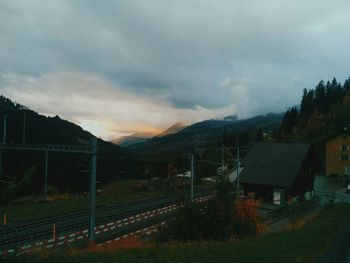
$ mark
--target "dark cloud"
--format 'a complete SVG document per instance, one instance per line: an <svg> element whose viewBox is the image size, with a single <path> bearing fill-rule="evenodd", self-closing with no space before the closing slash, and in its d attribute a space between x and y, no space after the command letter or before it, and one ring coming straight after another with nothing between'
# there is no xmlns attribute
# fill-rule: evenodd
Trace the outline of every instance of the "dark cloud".
<svg viewBox="0 0 350 263"><path fill-rule="evenodd" d="M54 72L77 72L98 74L113 85L135 94L166 100L175 107L193 109L200 107L212 109L225 107L235 103L239 115L245 116L262 112L280 110L299 101L302 88L312 88L318 80L336 77L343 81L349 74L350 55L348 51L350 18L350 2L338 1L332 4L322 1L272 1L230 1L226 0L214 1L185 0L173 1L84 1L21 1L1 0L0 5L0 74L13 74L37 77Z"/></svg>

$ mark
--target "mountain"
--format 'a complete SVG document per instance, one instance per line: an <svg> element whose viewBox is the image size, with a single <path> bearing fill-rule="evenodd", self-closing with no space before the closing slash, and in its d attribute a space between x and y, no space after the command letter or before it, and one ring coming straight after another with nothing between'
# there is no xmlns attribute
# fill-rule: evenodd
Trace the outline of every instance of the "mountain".
<svg viewBox="0 0 350 263"><path fill-rule="evenodd" d="M25 126L25 144L31 144L85 145L89 144L92 134L84 130L78 125L62 119L58 116L52 117L43 116L31 110L11 101L11 100L0 95L0 139L3 139L4 129L4 117L6 114L6 142L9 144L22 144L23 140L23 130ZM48 161L48 184L57 188L58 190L71 192L82 191L86 191L88 184L88 172L90 168L90 157L85 154L49 152ZM98 151L97 179L102 183L106 183L116 178L134 175L134 155L125 149L108 142L98 139L99 153ZM19 181L24 173L33 168L37 171L31 189L32 193L39 193L43 187L43 178L45 166L45 153L40 151L31 151L3 150L2 153L3 165L2 163L3 172L0 176L7 175L12 177ZM0 182L0 191L2 186Z"/></svg>
<svg viewBox="0 0 350 263"><path fill-rule="evenodd" d="M144 142L128 146L127 149L139 154L168 154L188 152L192 150L194 146L211 145L216 144L222 140L224 132L227 131L233 134L238 134L244 132L250 133L251 136L255 136L256 130L261 129L265 131L273 131L277 130L282 120L283 114L275 114L271 113L269 114L256 116L248 119L238 120L236 118L217 120L206 120L189 126L183 129L178 132L160 137L154 137Z"/></svg>
<svg viewBox="0 0 350 263"><path fill-rule="evenodd" d="M123 136L117 139L112 141L114 143L120 146L125 147L144 142L151 138L156 137L161 137L178 132L179 131L186 127L185 123L177 122L176 123L172 125L168 128L159 134L153 133L152 132L136 133L131 135L125 136Z"/></svg>
<svg viewBox="0 0 350 263"><path fill-rule="evenodd" d="M129 146L130 145L143 142L150 138L154 137L157 134L153 133L149 133L145 132L146 133L136 133L131 135L125 136L123 136L117 139L112 141L114 143L120 146L125 147Z"/></svg>
<svg viewBox="0 0 350 263"><path fill-rule="evenodd" d="M223 120L228 121L232 121L233 122L238 121L238 116L236 115L229 115L231 116L227 116L223 118Z"/></svg>
<svg viewBox="0 0 350 263"><path fill-rule="evenodd" d="M161 137L172 134L176 133L180 131L186 127L187 125L181 122L176 122L176 123L172 125L164 131L155 137Z"/></svg>

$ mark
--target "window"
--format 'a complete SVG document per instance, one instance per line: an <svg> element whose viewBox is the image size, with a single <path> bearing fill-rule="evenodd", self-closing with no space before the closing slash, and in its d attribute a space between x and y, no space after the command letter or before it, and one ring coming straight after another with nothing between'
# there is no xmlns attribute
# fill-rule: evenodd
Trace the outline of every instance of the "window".
<svg viewBox="0 0 350 263"><path fill-rule="evenodd" d="M349 154L347 153L341 153L339 159L343 161L344 160L349 160Z"/></svg>
<svg viewBox="0 0 350 263"><path fill-rule="evenodd" d="M340 149L342 152L347 152L348 150L348 145L342 145L341 144Z"/></svg>
<svg viewBox="0 0 350 263"><path fill-rule="evenodd" d="M350 167L348 164L345 168L345 175L349 175L348 176L350 175Z"/></svg>

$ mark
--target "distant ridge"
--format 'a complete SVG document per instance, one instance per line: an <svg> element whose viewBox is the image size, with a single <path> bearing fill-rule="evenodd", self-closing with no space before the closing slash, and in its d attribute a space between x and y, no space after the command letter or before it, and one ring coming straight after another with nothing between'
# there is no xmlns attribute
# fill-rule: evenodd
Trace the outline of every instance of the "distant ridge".
<svg viewBox="0 0 350 263"><path fill-rule="evenodd" d="M158 137L158 136L151 138L140 143L129 145L127 148L135 153L147 155L148 154L160 154L181 153L191 151L195 146L206 145L211 145L215 144L222 139L224 131L227 130L233 133L238 133L246 131L254 135L258 129L262 129L266 131L275 131L279 126L282 121L283 114L270 113L265 115L259 115L251 118L238 120L236 116L230 116L220 119L214 119L202 121L183 128L177 132Z"/></svg>
<svg viewBox="0 0 350 263"><path fill-rule="evenodd" d="M7 143L12 144L23 144L23 129L24 109L26 115L25 138L25 144L49 144L72 145L88 145L93 135L76 124L60 118L59 116L49 117L42 115L19 104L12 101L4 96L0 96L0 138L3 138L4 116L7 115L6 138ZM80 154L72 154L66 153L49 153L49 177L48 181L49 185L56 187L59 191L86 191L88 183L88 175L84 171L89 170L89 156ZM98 180L103 184L115 179L133 175L134 157L129 151L110 142L98 139L99 154L98 155ZM43 156L41 152L27 151L7 152L3 156L3 165L5 174L10 174L18 180L20 180L25 172L35 167L38 175L33 178L31 187L28 193L36 193L40 192L43 186L44 162ZM2 186L0 182L0 193Z"/></svg>
<svg viewBox="0 0 350 263"><path fill-rule="evenodd" d="M112 141L114 143L120 146L125 147L129 146L130 145L143 142L150 138L154 137L156 134L157 133L153 133L149 132L150 133L145 132L143 133L136 133L131 135L123 136L119 138Z"/></svg>
<svg viewBox="0 0 350 263"><path fill-rule="evenodd" d="M159 134L152 132L144 132L132 134L127 136L123 136L117 139L112 141L114 143L120 146L125 147L132 146L130 145L141 143L147 141L148 139L161 137L178 132L186 127L185 123L180 122L176 122L165 130Z"/></svg>
<svg viewBox="0 0 350 263"><path fill-rule="evenodd" d="M187 125L181 122L176 122L176 123L172 125L164 131L158 135L154 137L161 137L172 134L176 133L187 127Z"/></svg>

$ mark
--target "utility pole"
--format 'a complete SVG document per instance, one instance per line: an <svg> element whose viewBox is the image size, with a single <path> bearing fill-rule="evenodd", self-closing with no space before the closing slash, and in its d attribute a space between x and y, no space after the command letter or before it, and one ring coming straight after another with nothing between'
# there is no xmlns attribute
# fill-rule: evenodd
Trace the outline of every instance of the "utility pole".
<svg viewBox="0 0 350 263"><path fill-rule="evenodd" d="M96 181L97 159L97 138L93 136L92 141L92 153L91 164L90 179L89 200L89 214L88 231L89 246L94 246L95 234L94 227L95 229L95 213L96 191Z"/></svg>
<svg viewBox="0 0 350 263"><path fill-rule="evenodd" d="M25 144L25 139L26 125L26 111L24 110L23 114L24 112L23 121L23 130L22 139L22 143Z"/></svg>
<svg viewBox="0 0 350 263"><path fill-rule="evenodd" d="M239 154L240 154L239 149L238 136L236 137L236 141L237 157L237 177L236 181L237 187L237 200L239 197L239 167L240 169Z"/></svg>
<svg viewBox="0 0 350 263"><path fill-rule="evenodd" d="M190 198L192 202L193 200L193 192L194 188L193 190L194 180L194 162L195 148L192 153L191 162L191 187Z"/></svg>
<svg viewBox="0 0 350 263"><path fill-rule="evenodd" d="M25 133L26 135L26 111L30 109L29 108L25 106L22 106L19 108L22 112L23 110L23 123L22 138L22 144L25 144L26 138Z"/></svg>
<svg viewBox="0 0 350 263"><path fill-rule="evenodd" d="M48 179L48 152L46 149L45 154L45 173L44 177L45 175L44 180L44 195L46 201L47 199L47 195Z"/></svg>
<svg viewBox="0 0 350 263"><path fill-rule="evenodd" d="M7 129L7 119L8 115L6 114L4 114L3 132L3 142L4 146L6 144L6 140L7 134L6 135ZM0 151L0 176L3 172L3 153L4 152Z"/></svg>
<svg viewBox="0 0 350 263"><path fill-rule="evenodd" d="M4 114L4 118L3 133L3 144L6 144L7 134L7 121L8 115L6 114Z"/></svg>
<svg viewBox="0 0 350 263"><path fill-rule="evenodd" d="M222 168L222 177L224 177L224 144L222 144L222 148L221 159L221 163L222 165L221 164Z"/></svg>

